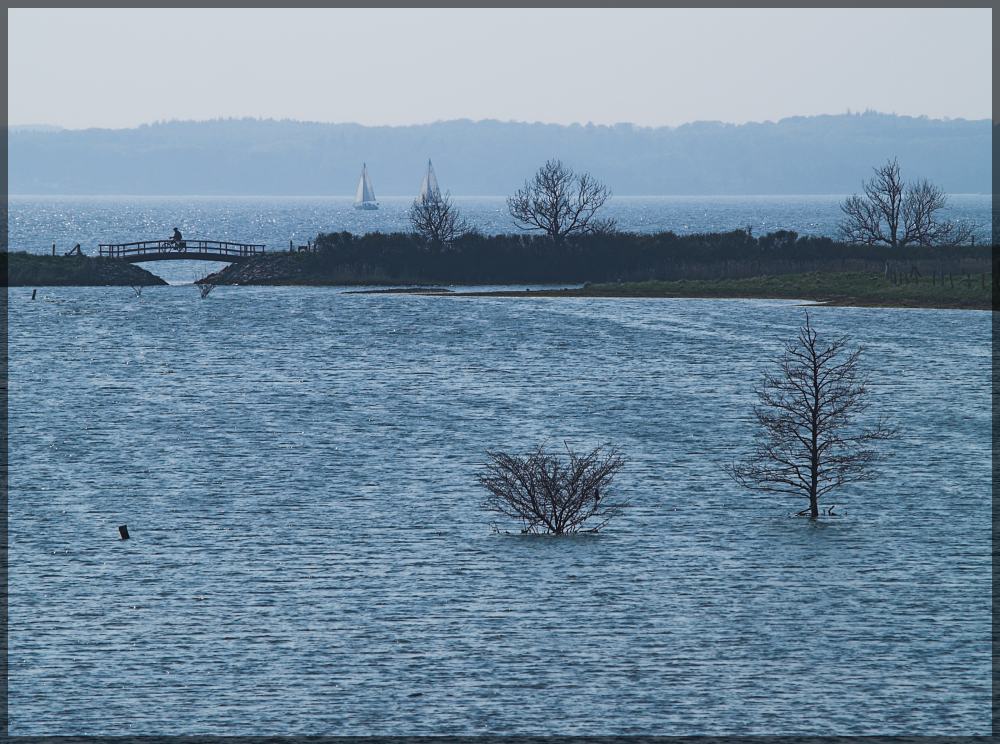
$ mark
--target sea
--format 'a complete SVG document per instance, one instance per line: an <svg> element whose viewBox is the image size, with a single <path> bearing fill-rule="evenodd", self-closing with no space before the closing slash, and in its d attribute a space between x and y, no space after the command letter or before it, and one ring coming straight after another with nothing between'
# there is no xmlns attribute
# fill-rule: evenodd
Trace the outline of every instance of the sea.
<svg viewBox="0 0 1000 744"><path fill-rule="evenodd" d="M922 735L991 734L991 316L982 311L827 307L797 301L452 297L354 293L343 287L218 287L205 298L179 274L163 287L49 287L8 289L9 415L9 714L11 735ZM728 478L726 466L747 454L754 436L753 390L808 313L821 335L862 345L874 415L885 414L899 429L874 482L853 484L830 496L836 514L814 523L795 515L802 501L748 491ZM288 244L327 230L401 228L404 201L371 215L331 199L80 199L10 200L10 246L38 251L168 236L175 224L187 235ZM630 505L598 535L527 536L480 508L484 493L476 480L490 448L523 452L542 444L555 451L615 445L627 460L612 490ZM782 208L767 199L635 200L615 214L655 228L828 231L837 200L803 197ZM507 230L499 201L459 202L470 215L494 214L498 231ZM988 218L990 205L976 197L968 208Z"/></svg>

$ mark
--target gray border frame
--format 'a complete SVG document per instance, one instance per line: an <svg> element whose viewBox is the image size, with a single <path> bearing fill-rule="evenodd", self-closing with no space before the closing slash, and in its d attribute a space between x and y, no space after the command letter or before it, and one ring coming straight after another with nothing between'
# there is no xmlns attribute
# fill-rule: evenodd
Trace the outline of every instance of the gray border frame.
<svg viewBox="0 0 1000 744"><path fill-rule="evenodd" d="M842 742L884 742L888 744L954 744L992 740L1000 735L998 686L1000 682L1000 666L997 655L998 627L995 613L1000 605L1000 584L997 574L999 510L994 500L992 504L992 736L943 737L937 736L704 736L512 736L348 737L326 736L166 736L116 737L108 736L10 737L9 732L8 687L8 486L9 482L8 353L8 313L9 291L5 289L0 304L0 486L0 576L4 585L0 598L0 737L30 744L90 742L187 742L264 744L270 742L302 742L306 744L367 744L384 741L402 744L425 744L472 741L488 744L542 744L546 742L586 742L594 744L615 744L619 742L689 742L696 744L715 742L746 742L750 744L838 744ZM594 0L548 2L541 6L523 1L477 6L453 1L430 5L412 2L368 3L363 6L313 2L297 3L294 8L357 7L388 8L475 8L479 7L526 8L691 8L693 3L644 2L621 6ZM997 435L1000 430L1000 383L996 380L1000 359L997 349L1000 331L995 321L1000 302L994 294L991 318L992 356L992 479L995 484L1000 465L998 461ZM764 5L730 1L726 2L703 2L696 6L708 8L779 8L802 9L827 8L871 8L871 3L851 2L804 4L781 0ZM987 1L950 3L921 1L905 2L882 0L877 8L993 8L995 3ZM127 4L112 2L101 7L142 8L202 8L201 4L186 3L168 6L153 4ZM251 2L238 3L213 3L212 8L274 7L273 3ZM8 193L7 170L7 147L5 142L2 177L5 205ZM1000 247L993 233L993 277L1000 266ZM81 4L41 5L23 2L12 8L57 7L88 7ZM994 148L992 159L994 193L1000 157ZM3 102L5 125L8 120L7 77L5 73ZM4 216L2 252L6 252L7 211ZM8 37L8 15L5 11L2 24L5 42ZM3 58L3 72L8 73L7 54ZM995 135L1000 126L993 115ZM995 32L998 22L994 16L992 25Z"/></svg>

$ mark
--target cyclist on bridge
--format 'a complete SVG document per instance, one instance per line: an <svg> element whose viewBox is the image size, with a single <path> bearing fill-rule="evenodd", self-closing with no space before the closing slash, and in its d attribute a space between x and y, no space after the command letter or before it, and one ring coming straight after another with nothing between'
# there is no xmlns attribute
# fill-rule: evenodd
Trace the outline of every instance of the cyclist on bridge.
<svg viewBox="0 0 1000 744"><path fill-rule="evenodd" d="M171 239L177 251L182 251L186 248L186 244L183 242L183 238L181 233L177 227L173 227L173 235Z"/></svg>

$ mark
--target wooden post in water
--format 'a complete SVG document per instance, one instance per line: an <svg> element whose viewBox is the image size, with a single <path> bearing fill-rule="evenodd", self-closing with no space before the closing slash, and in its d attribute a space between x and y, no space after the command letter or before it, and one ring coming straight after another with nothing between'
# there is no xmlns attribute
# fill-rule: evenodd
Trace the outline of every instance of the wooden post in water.
<svg viewBox="0 0 1000 744"><path fill-rule="evenodd" d="M120 536L121 540L128 540L130 536L128 532L127 525L118 525L118 529Z"/></svg>
<svg viewBox="0 0 1000 744"><path fill-rule="evenodd" d="M31 297L31 300L35 300L36 299L37 289L33 289Z"/></svg>
<svg viewBox="0 0 1000 744"><path fill-rule="evenodd" d="M52 245L52 256L55 256L56 254L56 245L54 242Z"/></svg>

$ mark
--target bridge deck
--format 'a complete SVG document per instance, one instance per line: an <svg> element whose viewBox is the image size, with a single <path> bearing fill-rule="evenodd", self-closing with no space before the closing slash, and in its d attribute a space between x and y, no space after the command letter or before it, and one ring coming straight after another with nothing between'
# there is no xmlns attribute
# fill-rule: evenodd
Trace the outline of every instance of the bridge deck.
<svg viewBox="0 0 1000 744"><path fill-rule="evenodd" d="M162 260L202 260L236 262L265 252L265 245L209 240L185 240L178 242L169 239L144 241L120 244L99 244L99 256L120 259L129 262L138 262Z"/></svg>

